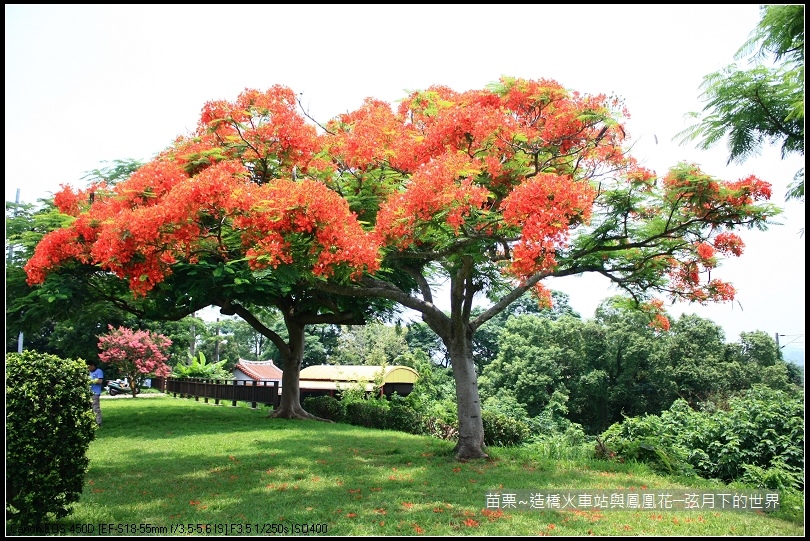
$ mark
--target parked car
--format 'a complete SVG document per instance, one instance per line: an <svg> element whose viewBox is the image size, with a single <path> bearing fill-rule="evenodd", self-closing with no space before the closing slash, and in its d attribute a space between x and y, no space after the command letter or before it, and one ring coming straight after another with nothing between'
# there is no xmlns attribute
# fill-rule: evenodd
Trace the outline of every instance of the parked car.
<svg viewBox="0 0 810 541"><path fill-rule="evenodd" d="M115 396L121 394L131 394L131 389L127 380L126 379L122 380L118 379L120 380L109 381L106 387L107 392L112 396ZM140 393L140 389L136 389L136 394Z"/></svg>

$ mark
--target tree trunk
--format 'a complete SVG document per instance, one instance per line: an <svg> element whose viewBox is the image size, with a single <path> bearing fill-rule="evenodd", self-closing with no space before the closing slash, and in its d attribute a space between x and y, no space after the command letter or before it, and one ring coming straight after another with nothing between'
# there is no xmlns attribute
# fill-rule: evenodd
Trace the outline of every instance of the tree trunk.
<svg viewBox="0 0 810 541"><path fill-rule="evenodd" d="M300 402L300 383L299 378L303 360L305 339L304 330L304 325L296 322L291 318L284 317L288 334L288 352L283 361L283 368L280 402L279 408L267 415L273 418L326 420L310 414L303 409Z"/></svg>
<svg viewBox="0 0 810 541"><path fill-rule="evenodd" d="M475 367L472 356L472 332L465 332L453 336L450 343L446 345L449 352L455 382L457 407L458 411L459 433L458 441L454 451L456 458L462 460L488 458L484 450L484 431L480 400Z"/></svg>

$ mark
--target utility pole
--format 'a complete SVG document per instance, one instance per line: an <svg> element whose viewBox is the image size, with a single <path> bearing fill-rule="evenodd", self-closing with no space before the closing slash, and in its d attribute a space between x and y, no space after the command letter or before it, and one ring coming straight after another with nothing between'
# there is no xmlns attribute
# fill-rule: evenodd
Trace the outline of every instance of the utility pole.
<svg viewBox="0 0 810 541"><path fill-rule="evenodd" d="M192 359L194 358L195 354L196 337L194 324L193 319L190 326L191 341L190 339L190 354ZM196 318L196 312L194 312L192 317Z"/></svg>
<svg viewBox="0 0 810 541"><path fill-rule="evenodd" d="M220 318L216 318L216 340L215 344L216 356L216 362L219 362L220 358L220 351L219 326Z"/></svg>
<svg viewBox="0 0 810 541"><path fill-rule="evenodd" d="M13 244L9 243L8 249L7 262L7 267L12 263L13 257ZM17 352L22 354L23 350L23 345L24 335L21 330L18 337L18 347ZM20 190L21 189L17 188L16 193L15 204L19 206L20 198ZM14 213L14 217L16 217L18 212L18 207L15 207Z"/></svg>

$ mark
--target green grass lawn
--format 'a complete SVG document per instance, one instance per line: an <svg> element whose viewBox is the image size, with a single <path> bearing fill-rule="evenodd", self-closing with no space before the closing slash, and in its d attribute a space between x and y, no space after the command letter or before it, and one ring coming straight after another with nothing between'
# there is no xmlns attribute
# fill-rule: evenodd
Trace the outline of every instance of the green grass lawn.
<svg viewBox="0 0 810 541"><path fill-rule="evenodd" d="M488 506L487 495L492 490L550 492L567 489L612 491L682 489L706 492L730 492L728 486L697 479L674 479L655 475L644 465L595 460L588 449L551 449L547 447L490 448L491 459L459 463L452 455L452 442L397 432L372 430L344 424L268 419L269 410L211 404L167 396L102 401L104 424L89 448L90 465L82 498L65 524L67 536L72 525L77 533L101 535L268 535L280 531L292 535L350 535L499 536L556 535L803 536L803 494L783 499L781 512L768 514L709 510L618 510L614 509L520 510Z"/></svg>

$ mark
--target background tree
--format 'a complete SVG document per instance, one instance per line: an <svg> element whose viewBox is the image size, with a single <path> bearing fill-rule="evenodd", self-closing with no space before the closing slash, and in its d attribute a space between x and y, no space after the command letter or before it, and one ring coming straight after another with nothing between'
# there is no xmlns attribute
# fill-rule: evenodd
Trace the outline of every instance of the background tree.
<svg viewBox="0 0 810 541"><path fill-rule="evenodd" d="M189 349L188 354L190 358L201 352L212 362L224 361L223 367L230 373L240 359L255 361L266 360L268 348L271 342L238 316L217 318L216 321L205 320L198 317L194 318L193 334L196 338L193 350ZM265 321L265 315L256 315L261 320Z"/></svg>
<svg viewBox="0 0 810 541"><path fill-rule="evenodd" d="M549 80L530 81L506 77L485 89L459 93L440 85L412 93L394 110L386 103L371 98L358 110L341 116L327 125L330 156L340 176L330 180L337 192L380 202L377 211L360 214L361 219L372 222L384 254L383 268L396 264L411 275L420 288L414 295L376 275L350 283L333 279L317 283L323 290L339 294L388 298L421 313L424 322L441 338L450 356L458 403L459 439L455 454L460 458L484 457L483 432L473 341L476 331L530 289L548 301L549 291L540 283L544 278L598 272L655 312L662 305L648 301L656 291L677 299L700 302L731 301L734 288L707 273L718 264L717 254L740 255L742 244L733 231L736 227L764 227L778 209L763 203L770 195L770 186L753 176L733 183L713 179L691 164L679 164L662 177L640 167L623 146L628 136L621 122L626 112L619 98L603 96L583 96ZM435 306L433 287L440 280L448 284L449 313ZM475 297L486 295L491 304L480 315L473 312Z"/></svg>
<svg viewBox="0 0 810 541"><path fill-rule="evenodd" d="M172 320L152 319L147 320L139 319L131 320L131 324L122 326L129 328L136 328L165 336L171 343L166 350L167 356L166 363L171 367L185 362L191 349L191 341L205 340L208 335L204 321L191 315L176 321ZM201 337L199 329L204 330Z"/></svg>
<svg viewBox="0 0 810 541"><path fill-rule="evenodd" d="M434 363L445 368L449 366L449 359L445 348L439 337L423 322L413 321L407 324L405 338L407 344L410 350L420 350Z"/></svg>
<svg viewBox="0 0 810 541"><path fill-rule="evenodd" d="M399 325L386 325L380 322L371 322L363 326L342 327L335 353L329 360L330 364L347 365L357 365L386 366L398 364L398 358L408 352L409 348L405 337L406 331Z"/></svg>
<svg viewBox="0 0 810 541"><path fill-rule="evenodd" d="M270 356L266 352L272 344L269 340L246 323L238 319L231 319L233 327L232 338L240 344L239 351L239 358L256 361L265 360Z"/></svg>
<svg viewBox="0 0 810 541"><path fill-rule="evenodd" d="M539 302L537 298L530 293L526 293L484 324L477 330L473 342L473 355L478 373L482 373L488 363L496 358L499 352L500 334L511 317L530 314L536 315L548 319L556 320L566 315L578 319L582 317L571 308L568 295L559 291L551 291L552 302L550 306ZM486 309L480 306L473 309L474 316L482 314Z"/></svg>
<svg viewBox="0 0 810 541"><path fill-rule="evenodd" d="M663 333L650 325L644 314L629 307L627 301L621 297L613 297L604 300L597 308L593 322L601 329L597 343L588 346L588 366L605 373L607 388L607 400L602 404L588 406L604 409L604 420L609 424L620 421L625 416L634 416L657 412L670 405L672 398L666 395L667 386L657 377L656 354L662 342L670 333ZM585 341L595 338L595 334L586 333ZM592 398L580 395L580 400L591 402ZM596 427L590 426L603 431L608 425Z"/></svg>
<svg viewBox="0 0 810 541"><path fill-rule="evenodd" d="M339 338L341 334L340 326L332 324L315 324L304 327L304 339L302 367L331 363L330 359L337 351ZM248 330L240 326L244 330L239 336L247 336L251 344L259 349L255 360L272 360L279 366L284 366L285 357L275 344L254 330L252 334L246 334ZM268 327L282 337L286 335L285 323L277 311L267 317ZM241 358L251 359L251 356L245 356Z"/></svg>
<svg viewBox="0 0 810 541"><path fill-rule="evenodd" d="M556 415L548 410L564 406L565 412L555 417L581 425L586 433L595 435L625 418L659 414L680 397L688 398L696 406L705 407L712 402L722 405L732 396L760 384L773 389L795 392L800 389L788 364L779 358L774 338L763 331L742 334L737 342L725 344L722 331L713 322L691 315L681 317L666 334L650 327L646 315L628 306L627 299L613 296L600 303L594 318L587 321L563 318L540 324L532 320L543 317L535 314L512 315L506 320L493 349L499 352L495 358L484 360L480 383L484 409L493 409L529 422L536 430L551 426L543 420ZM549 392L549 380L556 376L553 394ZM564 402L555 405L554 394Z"/></svg>
<svg viewBox="0 0 810 541"><path fill-rule="evenodd" d="M733 391L739 391L750 388L758 384L765 385L773 389L787 391L802 387L801 379L795 378L795 369L790 368L796 366L784 361L780 350L773 336L763 331L742 332L737 342L727 345L729 362L734 364L732 371L736 376L729 389Z"/></svg>
<svg viewBox="0 0 810 541"><path fill-rule="evenodd" d="M751 36L735 55L737 61L750 55L750 62L756 64L748 70L732 64L719 71L706 76L701 86L702 98L706 103L702 113L690 113L698 122L678 135L683 143L699 140L698 148L709 149L725 138L728 142L729 156L728 162L743 162L750 157L759 153L763 144L780 144L783 158L791 154L804 155L804 5L763 5L760 21ZM785 198L804 200L804 167L795 174ZM767 61L773 61L776 65L767 65Z"/></svg>
<svg viewBox="0 0 810 541"><path fill-rule="evenodd" d="M143 380L150 376L161 376L166 377L171 374L171 369L165 362L167 358L166 351L171 344L170 340L162 335L145 331L135 331L122 327L115 329L110 326L110 332L99 337L98 347L101 351L98 356L101 361L117 368L120 373L126 376L129 382L133 398L135 398L139 388L142 386Z"/></svg>
<svg viewBox="0 0 810 541"><path fill-rule="evenodd" d="M730 380L733 376L727 364L724 330L711 321L692 314L685 314L678 318L664 339L666 343L660 352L661 357L658 361L667 381L671 382L671 388L668 394L668 401L679 397L685 400L693 407L722 391L729 388Z"/></svg>
<svg viewBox="0 0 810 541"><path fill-rule="evenodd" d="M508 390L509 394L526 407L527 414L531 417L539 415L548 404L554 391L562 391L568 396L563 381L563 366L577 363L569 358L573 355L582 355L581 344L560 340L556 333L557 329L553 321L532 315L511 317L500 335L498 355L493 361L487 364L481 376L482 395L496 396L500 390Z"/></svg>
<svg viewBox="0 0 810 541"><path fill-rule="evenodd" d="M40 199L38 205L6 203L6 243L8 253L6 271L6 314L7 350L16 350L18 335L22 332L25 347L67 358L94 358L97 354L97 335L106 331L108 325L118 326L141 327L146 323L124 309L115 296L127 292L107 276L92 275L75 268L69 273L55 273L50 276L47 285L35 288L27 284L24 266L32 256L37 245L46 234L68 226L74 220L71 216L61 213L51 199ZM83 177L93 183L106 182L113 184L119 182L142 164L133 160L117 160L112 166L100 168Z"/></svg>

